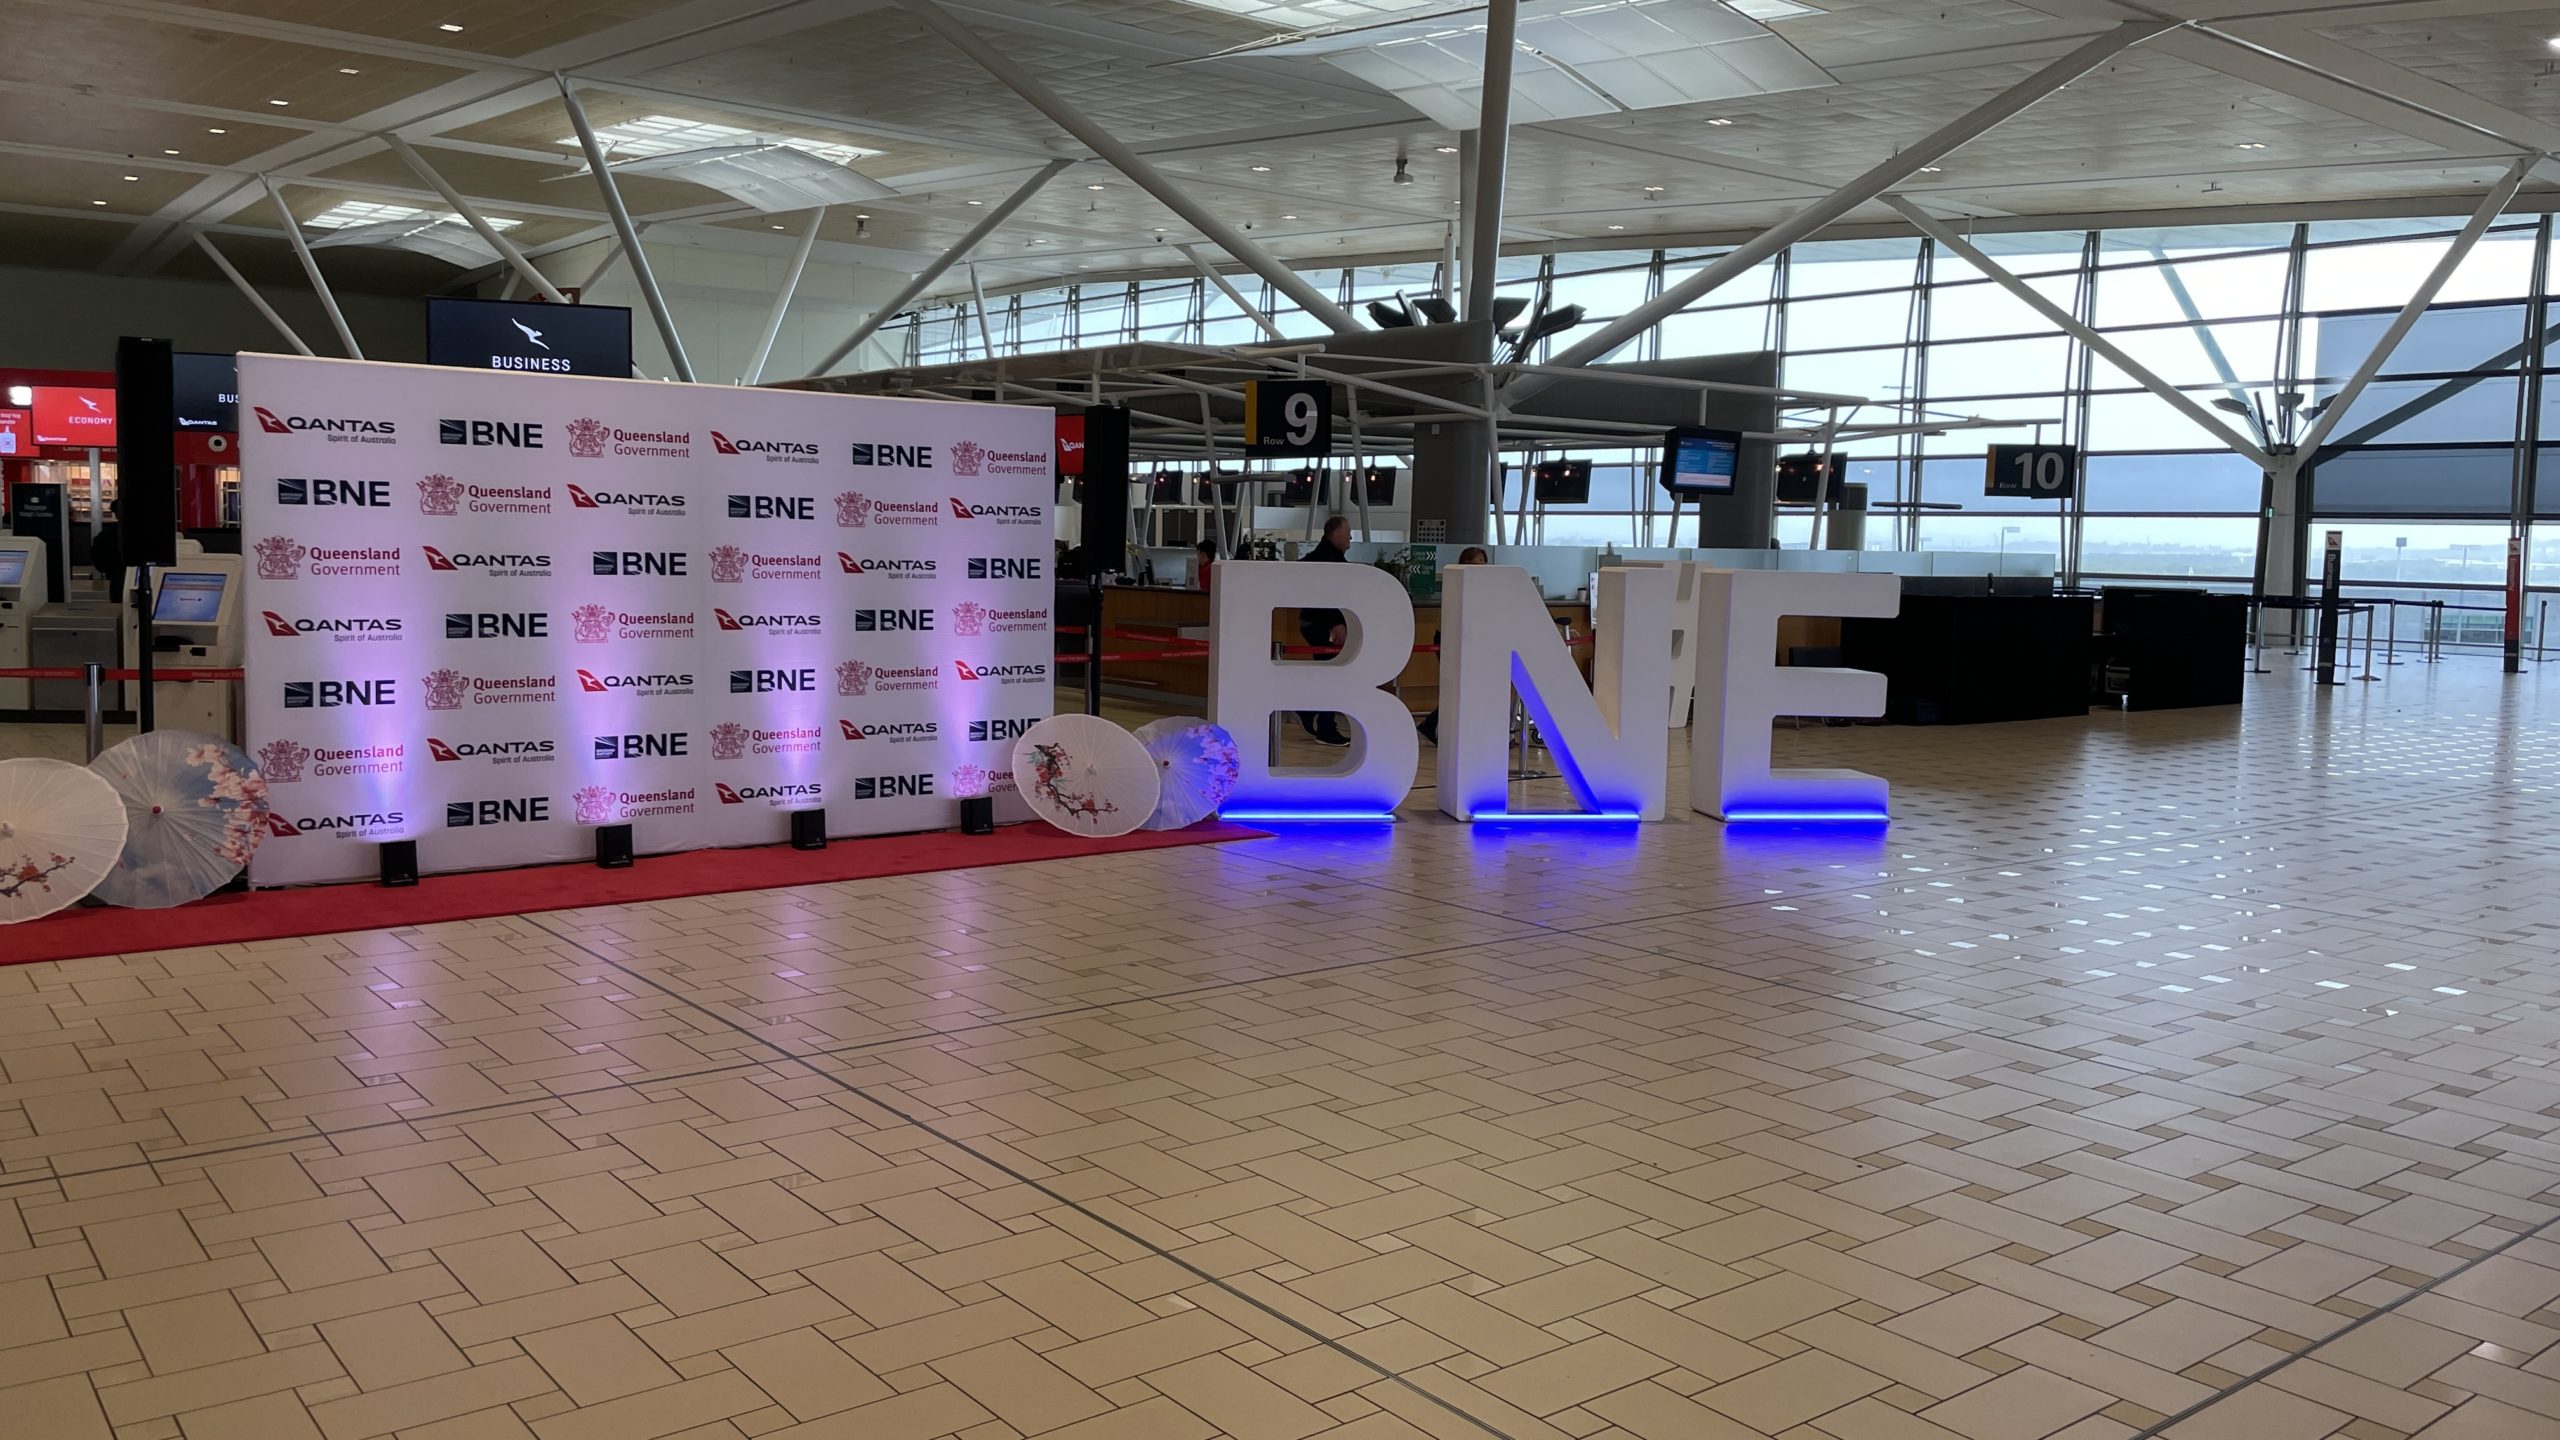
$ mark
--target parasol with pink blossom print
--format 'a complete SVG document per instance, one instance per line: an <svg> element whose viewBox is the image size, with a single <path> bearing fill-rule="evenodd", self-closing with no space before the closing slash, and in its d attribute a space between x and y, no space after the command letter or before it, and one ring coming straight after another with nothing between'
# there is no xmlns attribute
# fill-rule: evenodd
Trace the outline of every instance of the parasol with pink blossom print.
<svg viewBox="0 0 2560 1440"><path fill-rule="evenodd" d="M1155 811L1162 782L1155 760L1129 731L1103 718L1068 713L1039 720L1016 743L1013 766L1018 791L1034 814L1070 834L1100 837L1124 835L1138 828Z"/></svg>
<svg viewBox="0 0 2560 1440"><path fill-rule="evenodd" d="M122 856L94 893L103 901L132 908L168 908L200 898L224 886L242 871L266 830L268 813L267 780L243 751L214 736L185 730L159 730L131 737L98 756L91 766L121 797L129 822Z"/></svg>
<svg viewBox="0 0 2560 1440"><path fill-rule="evenodd" d="M125 812L111 787L82 767L61 760L28 757L0 761L0 924L32 920L78 902L108 873L122 849L126 834Z"/></svg>

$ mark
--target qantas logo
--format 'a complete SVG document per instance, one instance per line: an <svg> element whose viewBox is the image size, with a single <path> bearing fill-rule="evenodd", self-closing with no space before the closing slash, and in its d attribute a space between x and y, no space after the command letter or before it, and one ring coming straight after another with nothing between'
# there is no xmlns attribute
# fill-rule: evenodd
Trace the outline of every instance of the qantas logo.
<svg viewBox="0 0 2560 1440"><path fill-rule="evenodd" d="M579 668L575 671L582 693L597 694L624 691L647 693L688 693L693 683L692 675L684 673L654 674L612 674L600 676L587 668Z"/></svg>
<svg viewBox="0 0 2560 1440"><path fill-rule="evenodd" d="M420 546L431 570L437 572L455 572L476 571L491 576L514 576L537 577L549 576L553 558L547 554L514 554L457 552L449 554L432 545Z"/></svg>
<svg viewBox="0 0 2560 1440"><path fill-rule="evenodd" d="M938 575L938 561L928 558L882 558L860 559L841 551L836 553L843 573L890 579L932 579Z"/></svg>
<svg viewBox="0 0 2560 1440"><path fill-rule="evenodd" d="M858 725L851 721L839 719L841 737L849 741L884 740L892 743L929 741L939 738L939 722L907 722Z"/></svg>
<svg viewBox="0 0 2560 1440"><path fill-rule="evenodd" d="M733 615L724 609L715 607L714 614L721 630L735 632L796 633L816 634L821 624L820 616L783 614L769 615Z"/></svg>
<svg viewBox="0 0 2560 1440"><path fill-rule="evenodd" d="M394 421L347 417L281 416L265 406L253 406L252 410L263 433L280 435L317 434L334 443L396 444L397 429Z"/></svg>
<svg viewBox="0 0 2560 1440"><path fill-rule="evenodd" d="M634 513L667 514L684 514L686 501L685 496L648 492L621 492L606 490L590 490L577 484L564 482L574 508L591 510L609 508L619 508Z"/></svg>
<svg viewBox="0 0 2560 1440"><path fill-rule="evenodd" d="M732 786L725 782L715 782L715 791L722 804L741 804L761 799L775 806L797 803L812 803L822 798L822 784L817 782L760 786Z"/></svg>
<svg viewBox="0 0 2560 1440"><path fill-rule="evenodd" d="M450 743L430 736L426 742L432 759L440 764L485 757L498 764L549 761L555 754L555 742L548 739Z"/></svg>
<svg viewBox="0 0 2560 1440"><path fill-rule="evenodd" d="M403 621L397 618L377 617L341 617L321 619L287 618L271 610L260 612L270 636L285 638L324 635L340 640L395 639L402 631Z"/></svg>
<svg viewBox="0 0 2560 1440"><path fill-rule="evenodd" d="M802 441L731 437L714 428L709 433L716 452L721 455L743 457L755 456L776 463L817 464L821 455L817 444Z"/></svg>

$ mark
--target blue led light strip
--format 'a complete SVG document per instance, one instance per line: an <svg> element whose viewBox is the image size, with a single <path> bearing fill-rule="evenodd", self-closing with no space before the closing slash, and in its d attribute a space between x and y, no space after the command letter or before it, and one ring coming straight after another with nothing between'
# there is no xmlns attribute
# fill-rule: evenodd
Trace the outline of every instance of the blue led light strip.
<svg viewBox="0 0 2560 1440"><path fill-rule="evenodd" d="M1398 817L1391 812L1264 811L1221 812L1219 818L1242 823L1308 822L1394 823Z"/></svg>
<svg viewBox="0 0 2560 1440"><path fill-rule="evenodd" d="M1787 822L1888 824L1891 816L1884 812L1862 811L1742 811L1729 814L1722 818L1728 823Z"/></svg>

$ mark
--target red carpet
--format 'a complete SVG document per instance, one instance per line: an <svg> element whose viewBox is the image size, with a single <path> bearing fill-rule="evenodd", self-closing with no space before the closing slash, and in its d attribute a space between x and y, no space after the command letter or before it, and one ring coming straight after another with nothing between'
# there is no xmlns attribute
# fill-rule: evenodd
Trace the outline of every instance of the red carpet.
<svg viewBox="0 0 2560 1440"><path fill-rule="evenodd" d="M571 864L424 878L413 888L336 885L220 894L171 911L78 907L21 925L0 927L0 965L427 924L492 916L1130 852L1259 837L1267 832L1208 820L1182 831L1136 833L1113 839L1075 838L1039 822L1007 826L986 837L949 831L834 841L822 851L796 851L785 846L695 851L640 859L627 870Z"/></svg>

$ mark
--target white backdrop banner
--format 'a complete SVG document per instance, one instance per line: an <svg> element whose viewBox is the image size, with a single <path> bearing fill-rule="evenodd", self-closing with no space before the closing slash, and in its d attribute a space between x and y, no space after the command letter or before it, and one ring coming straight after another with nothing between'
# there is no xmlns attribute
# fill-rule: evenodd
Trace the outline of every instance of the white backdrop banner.
<svg viewBox="0 0 2560 1440"><path fill-rule="evenodd" d="M270 779L278 818L251 871L259 885L372 876L380 840L415 839L426 873L589 858L595 826L630 823L640 853L785 840L789 811L823 806L833 836L949 828L964 795L996 793L1001 819L1026 814L1010 794L1013 739L1051 709L1051 410L242 354L242 467L249 746Z"/></svg>

